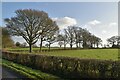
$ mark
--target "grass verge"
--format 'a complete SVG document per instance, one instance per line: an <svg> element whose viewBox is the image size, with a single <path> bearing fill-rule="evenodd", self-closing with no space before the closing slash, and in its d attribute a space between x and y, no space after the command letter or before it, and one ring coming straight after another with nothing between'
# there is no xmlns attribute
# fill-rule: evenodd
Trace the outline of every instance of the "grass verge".
<svg viewBox="0 0 120 80"><path fill-rule="evenodd" d="M61 80L59 77L49 74L41 72L40 70L36 70L22 65L14 63L10 61L3 59L2 61L2 65L11 69L14 71L15 71L29 78L36 80Z"/></svg>

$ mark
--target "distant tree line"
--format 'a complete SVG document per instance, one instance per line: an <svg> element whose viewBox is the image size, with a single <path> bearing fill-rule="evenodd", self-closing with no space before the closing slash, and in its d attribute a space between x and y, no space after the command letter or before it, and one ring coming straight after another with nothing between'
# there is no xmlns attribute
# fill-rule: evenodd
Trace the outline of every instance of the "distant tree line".
<svg viewBox="0 0 120 80"><path fill-rule="evenodd" d="M108 37L107 41L109 45L111 45L112 48L120 48L120 36L113 36L109 38Z"/></svg>
<svg viewBox="0 0 120 80"><path fill-rule="evenodd" d="M66 45L69 44L71 49L72 49L74 44L76 45L76 48L93 48L97 47L98 48L102 41L101 38L98 37L92 34L86 29L81 28L77 26L68 26L67 29L64 29L64 33L63 34L59 34L58 37L58 43L60 46L60 48L63 44L65 49L66 47Z"/></svg>

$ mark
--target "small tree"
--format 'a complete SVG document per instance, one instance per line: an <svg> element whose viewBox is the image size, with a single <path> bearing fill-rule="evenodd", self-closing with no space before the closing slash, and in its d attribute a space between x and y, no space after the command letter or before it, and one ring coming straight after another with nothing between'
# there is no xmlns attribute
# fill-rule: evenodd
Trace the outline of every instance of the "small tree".
<svg viewBox="0 0 120 80"><path fill-rule="evenodd" d="M45 44L46 47L50 47L49 46L48 42L47 44Z"/></svg>
<svg viewBox="0 0 120 80"><path fill-rule="evenodd" d="M74 31L73 30L73 26L68 26L67 29L64 29L65 34L67 39L68 39L71 50L72 49L74 41L75 41Z"/></svg>
<svg viewBox="0 0 120 80"><path fill-rule="evenodd" d="M113 48L114 46L117 41L116 36L112 36L112 37L107 39L107 42L112 45Z"/></svg>
<svg viewBox="0 0 120 80"><path fill-rule="evenodd" d="M25 48L26 46L27 48L27 43L25 42L24 42L20 45Z"/></svg>
<svg viewBox="0 0 120 80"><path fill-rule="evenodd" d="M53 21L49 18L48 18L43 21L45 22L41 29L40 40L40 52L42 47L42 42L46 40L45 38L49 35L53 35L53 33L59 30L59 28L56 23L56 22Z"/></svg>
<svg viewBox="0 0 120 80"><path fill-rule="evenodd" d="M45 40L48 42L49 51L50 51L51 43L52 45L55 41L55 38L57 37L51 36L47 36L49 37Z"/></svg>
<svg viewBox="0 0 120 80"><path fill-rule="evenodd" d="M61 48L64 43L61 41L59 41L58 44L60 47Z"/></svg>
<svg viewBox="0 0 120 80"><path fill-rule="evenodd" d="M65 34L59 34L57 38L58 44L60 45L64 45L64 50L66 47L67 42L68 43L67 35Z"/></svg>
<svg viewBox="0 0 120 80"><path fill-rule="evenodd" d="M56 28L57 29L51 32L51 33L46 36L46 41L48 42L49 46L49 52L50 50L51 44L56 43L54 42L58 42L57 41L58 30L60 29Z"/></svg>
<svg viewBox="0 0 120 80"><path fill-rule="evenodd" d="M18 47L20 47L22 45L18 42L17 41L15 45Z"/></svg>

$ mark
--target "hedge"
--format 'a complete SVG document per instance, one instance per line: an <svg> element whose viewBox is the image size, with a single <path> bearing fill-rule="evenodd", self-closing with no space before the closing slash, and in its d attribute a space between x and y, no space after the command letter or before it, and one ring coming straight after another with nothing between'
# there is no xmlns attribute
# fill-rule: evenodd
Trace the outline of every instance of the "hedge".
<svg viewBox="0 0 120 80"><path fill-rule="evenodd" d="M69 79L76 78L80 78L78 79L83 78L120 78L119 76L120 74L120 61L103 60L93 59L86 59L74 58L68 57L52 56L36 54L22 54L6 52L3 52L2 55L3 58L20 64L31 67L32 68L37 69L54 74L60 76L60 77Z"/></svg>

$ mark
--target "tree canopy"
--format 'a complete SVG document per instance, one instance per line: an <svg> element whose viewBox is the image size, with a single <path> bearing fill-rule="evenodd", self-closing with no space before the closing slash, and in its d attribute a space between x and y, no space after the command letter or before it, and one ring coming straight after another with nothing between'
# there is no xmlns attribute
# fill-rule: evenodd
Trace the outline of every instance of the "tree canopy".
<svg viewBox="0 0 120 80"><path fill-rule="evenodd" d="M9 30L9 31L12 35L21 36L24 38L29 45L30 49L29 52L33 51L32 50L32 45L36 43L38 40L40 36L42 39L43 35L45 35L47 33L51 32L54 28L52 27L57 26L56 23L51 20L46 12L37 10L28 9L24 9L22 10L17 10L15 11L16 15L16 16L9 19L10 18L7 18L5 19L6 25Z"/></svg>

